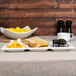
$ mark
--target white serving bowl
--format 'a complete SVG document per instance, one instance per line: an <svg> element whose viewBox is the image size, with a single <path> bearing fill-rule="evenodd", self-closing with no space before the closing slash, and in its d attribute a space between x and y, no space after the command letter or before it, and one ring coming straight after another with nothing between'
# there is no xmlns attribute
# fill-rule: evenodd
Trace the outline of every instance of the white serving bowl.
<svg viewBox="0 0 76 76"><path fill-rule="evenodd" d="M2 33L6 36L13 39L21 38L25 38L29 36L33 33L39 28L37 27L32 30L28 32L22 33L17 33L9 30L2 27L0 27L0 29L1 33ZM31 29L29 26L27 26L23 28L24 30L24 28Z"/></svg>

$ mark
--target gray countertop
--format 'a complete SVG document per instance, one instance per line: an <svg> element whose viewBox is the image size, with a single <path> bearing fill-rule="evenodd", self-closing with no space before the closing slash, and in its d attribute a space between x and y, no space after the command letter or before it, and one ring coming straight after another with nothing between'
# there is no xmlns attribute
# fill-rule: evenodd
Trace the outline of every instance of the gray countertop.
<svg viewBox="0 0 76 76"><path fill-rule="evenodd" d="M59 52L5 52L0 50L0 76L76 76L76 50L67 51ZM54 36L42 36L42 38L44 38L48 40L49 41L50 41L55 38L57 37ZM70 41L76 48L76 36L74 39ZM6 43L0 42L0 48Z"/></svg>

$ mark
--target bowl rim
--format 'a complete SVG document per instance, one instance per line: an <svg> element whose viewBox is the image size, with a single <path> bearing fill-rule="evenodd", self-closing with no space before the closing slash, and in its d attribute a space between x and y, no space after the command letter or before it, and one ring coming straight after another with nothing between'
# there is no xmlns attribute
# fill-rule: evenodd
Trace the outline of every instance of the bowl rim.
<svg viewBox="0 0 76 76"><path fill-rule="evenodd" d="M20 33L14 32L9 30L5 28L4 29L12 33L17 34L26 34L31 33L34 29L38 29L38 27L35 27L35 28L28 32Z"/></svg>

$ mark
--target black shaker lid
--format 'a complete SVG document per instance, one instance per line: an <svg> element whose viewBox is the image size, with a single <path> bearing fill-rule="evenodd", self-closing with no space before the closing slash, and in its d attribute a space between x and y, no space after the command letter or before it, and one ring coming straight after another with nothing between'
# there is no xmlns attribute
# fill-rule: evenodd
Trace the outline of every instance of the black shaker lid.
<svg viewBox="0 0 76 76"><path fill-rule="evenodd" d="M72 24L72 21L70 20L68 20L67 19L66 24Z"/></svg>
<svg viewBox="0 0 76 76"><path fill-rule="evenodd" d="M64 24L64 21L62 20L60 20L59 19L58 24Z"/></svg>

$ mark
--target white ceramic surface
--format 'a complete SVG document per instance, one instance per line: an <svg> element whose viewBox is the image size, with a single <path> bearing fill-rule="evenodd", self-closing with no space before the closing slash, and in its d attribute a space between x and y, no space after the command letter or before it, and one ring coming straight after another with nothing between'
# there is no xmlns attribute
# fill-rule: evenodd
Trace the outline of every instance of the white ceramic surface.
<svg viewBox="0 0 76 76"><path fill-rule="evenodd" d="M25 38L29 36L33 33L39 28L37 27L30 31L25 33L17 33L9 30L2 27L0 27L0 29L1 33L2 33L6 36L13 39L20 38ZM27 27L23 27L26 28L31 29L29 26L25 26Z"/></svg>
<svg viewBox="0 0 76 76"><path fill-rule="evenodd" d="M22 51L29 50L33 52L46 52L49 48L50 50L48 51L62 51L60 52L65 51L67 51L75 49L75 48L69 41L68 43L68 47L52 47L52 42L48 43L51 44L47 47L40 47L34 48L36 47L29 47L28 44L26 48L7 48L8 43L5 44L1 49L1 50L6 51L17 51L15 52L19 51L17 52Z"/></svg>
<svg viewBox="0 0 76 76"><path fill-rule="evenodd" d="M74 34L73 33L69 33L64 32L60 33L57 33L57 39L66 39L64 40L68 41L74 38Z"/></svg>

